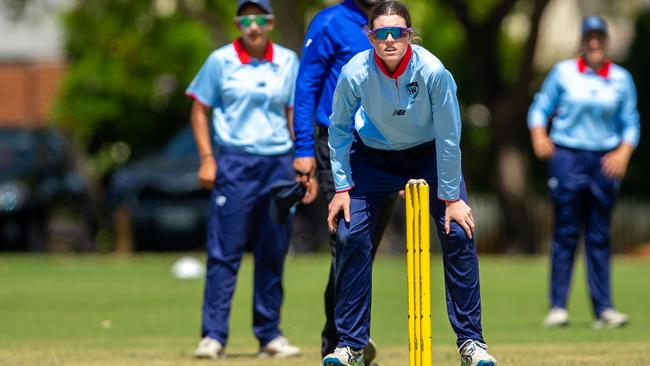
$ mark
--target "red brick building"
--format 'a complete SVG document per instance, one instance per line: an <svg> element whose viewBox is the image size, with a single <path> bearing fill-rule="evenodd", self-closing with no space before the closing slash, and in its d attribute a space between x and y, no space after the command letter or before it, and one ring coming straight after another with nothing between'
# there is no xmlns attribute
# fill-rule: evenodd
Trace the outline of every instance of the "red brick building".
<svg viewBox="0 0 650 366"><path fill-rule="evenodd" d="M49 111L53 103L55 95L64 75L65 67L62 61L38 61L34 60L16 61L7 61L0 60L0 127L14 126L21 127L41 126L49 120Z"/></svg>

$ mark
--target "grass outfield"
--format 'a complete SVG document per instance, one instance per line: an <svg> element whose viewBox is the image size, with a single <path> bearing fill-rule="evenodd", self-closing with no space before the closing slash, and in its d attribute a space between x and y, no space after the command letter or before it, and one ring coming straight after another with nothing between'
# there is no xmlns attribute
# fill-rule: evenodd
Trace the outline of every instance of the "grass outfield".
<svg viewBox="0 0 650 366"><path fill-rule="evenodd" d="M322 295L329 264L327 256L300 256L288 258L285 281L285 304L283 310L283 330L292 341L303 348L305 356L281 362L255 359L257 345L251 330L251 262L248 256L242 267L234 304L227 358L219 361L193 360L191 354L198 340L202 281L175 280L168 271L176 256L166 255L141 255L130 257L100 256L76 256L68 257L0 255L0 365L67 365L101 366L134 365L258 365L315 366L319 364L320 332L323 320ZM543 329L540 324L546 310L547 260L543 258L481 257L481 271L485 336L500 365L553 366L606 365L650 365L650 262L626 257L615 257L613 279L617 307L631 315L631 323L627 328L611 330L592 330L590 312L582 264L577 268L570 305L572 325L563 329ZM374 273L373 334L380 348L379 361L382 366L407 365L405 279L403 258L381 256L376 260ZM455 339L446 317L440 257L433 259L432 297L434 365L459 365L459 360L455 348Z"/></svg>

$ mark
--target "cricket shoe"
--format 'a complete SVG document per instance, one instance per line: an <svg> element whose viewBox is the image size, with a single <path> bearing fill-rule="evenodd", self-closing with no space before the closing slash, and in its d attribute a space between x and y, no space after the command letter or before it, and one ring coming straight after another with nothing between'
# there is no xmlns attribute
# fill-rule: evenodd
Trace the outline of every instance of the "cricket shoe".
<svg viewBox="0 0 650 366"><path fill-rule="evenodd" d="M557 307L553 307L549 312L545 319L543 323L545 327L549 328L565 326L569 324L569 316L567 310L563 308Z"/></svg>
<svg viewBox="0 0 650 366"><path fill-rule="evenodd" d="M300 355L301 351L299 347L290 344L287 338L282 336L278 336L268 343L260 348L258 355L259 357L264 358L268 357L273 358L285 358L292 357Z"/></svg>
<svg viewBox="0 0 650 366"><path fill-rule="evenodd" d="M323 361L322 366L365 366L364 361L363 350L354 351L349 347L337 347L334 352L324 357Z"/></svg>
<svg viewBox="0 0 650 366"><path fill-rule="evenodd" d="M616 310L612 308L610 308L603 311L600 315L600 317L593 322L592 327L596 329L607 328L615 328L623 326L627 324L629 320L629 316Z"/></svg>
<svg viewBox="0 0 650 366"><path fill-rule="evenodd" d="M461 358L461 366L496 366L497 363L495 358L488 353L487 352L487 345L483 343L473 340L467 340L460 346L459 351Z"/></svg>
<svg viewBox="0 0 650 366"><path fill-rule="evenodd" d="M218 341L212 338L208 337L204 337L199 343L197 348L194 352L194 357L199 358L207 358L216 359L222 357L224 354L224 346Z"/></svg>
<svg viewBox="0 0 650 366"><path fill-rule="evenodd" d="M377 348L376 344L372 338L369 338L368 344L367 345L363 350L363 357L365 365L370 366L377 365L372 362L376 357L377 352Z"/></svg>

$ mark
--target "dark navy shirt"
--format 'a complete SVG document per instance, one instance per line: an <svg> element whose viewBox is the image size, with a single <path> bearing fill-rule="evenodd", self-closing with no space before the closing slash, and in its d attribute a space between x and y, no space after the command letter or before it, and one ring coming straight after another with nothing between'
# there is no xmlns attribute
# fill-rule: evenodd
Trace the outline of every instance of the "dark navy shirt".
<svg viewBox="0 0 650 366"><path fill-rule="evenodd" d="M309 25L304 41L296 87L294 107L294 115L295 147L296 157L314 157L313 123L323 127L329 127L329 116L332 110L332 98L341 69L353 56L360 52L371 48L365 29L367 22L367 17L353 0L346 0L341 3L325 9L318 13Z"/></svg>

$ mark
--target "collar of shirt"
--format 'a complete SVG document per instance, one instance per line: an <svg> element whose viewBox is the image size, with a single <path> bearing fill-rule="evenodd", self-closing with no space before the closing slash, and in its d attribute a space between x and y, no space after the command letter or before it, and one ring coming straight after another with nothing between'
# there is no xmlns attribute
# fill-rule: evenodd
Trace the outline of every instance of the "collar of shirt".
<svg viewBox="0 0 650 366"><path fill-rule="evenodd" d="M611 67L612 62L610 60L606 60L602 67L601 68L597 70L593 70L594 72L602 77L606 79L609 78L609 75ZM586 62L583 57L579 57L577 60L577 64L578 70L581 73L586 73L588 69L589 70L592 70L586 63Z"/></svg>
<svg viewBox="0 0 650 366"><path fill-rule="evenodd" d="M346 0L340 5L347 8L351 11L350 14L353 15L353 19L360 25L363 26L367 25L367 15L359 7L355 2L354 0Z"/></svg>
<svg viewBox="0 0 650 366"><path fill-rule="evenodd" d="M407 50L405 54L400 61L397 68L395 72L391 73L387 70L382 60L376 52L377 51L373 51L375 61L378 66L384 75L393 79L396 79L403 74L407 67L411 59L412 55L412 49L411 45L408 45Z"/></svg>
<svg viewBox="0 0 650 366"><path fill-rule="evenodd" d="M255 58L250 55L246 49L243 42L242 38L237 38L233 43L234 48L237 54L239 59L242 64L248 64L252 62ZM261 61L273 62L273 43L269 40L267 44L266 50L262 60Z"/></svg>

